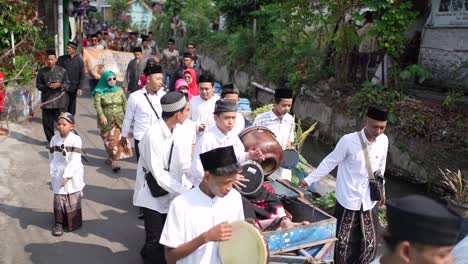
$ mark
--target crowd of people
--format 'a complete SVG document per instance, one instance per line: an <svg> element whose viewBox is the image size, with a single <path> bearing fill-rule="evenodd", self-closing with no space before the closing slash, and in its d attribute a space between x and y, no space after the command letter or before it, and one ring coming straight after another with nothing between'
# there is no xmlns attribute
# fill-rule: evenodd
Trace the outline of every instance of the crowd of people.
<svg viewBox="0 0 468 264"><path fill-rule="evenodd" d="M50 170L54 195L54 208L55 224L52 234L62 236L64 227L73 230L81 226L81 195L84 187L81 154L82 141L75 131L76 98L88 87L95 106L97 123L108 156L106 161L115 173L119 172L119 160L133 155L130 139L132 130L134 151L137 164L133 204L141 209L139 217L144 219L145 243L140 253L145 263L221 263L217 248L218 242L232 238L232 221L249 219L261 231L295 227L309 222L295 223L285 211L279 198L267 187L261 188L263 197L254 201L236 191L248 181L239 173L241 161L251 160L261 163L266 156L259 148L246 150L238 135L245 127L247 122L237 110L240 92L231 82L223 84L220 96L214 93L214 77L203 72L201 60L193 43L188 43L181 59L174 47L174 40L168 39L167 48L160 52L151 35L138 37L137 33L130 33L128 39L122 42L119 32L97 33L81 43L84 47L130 51L136 56L129 63L122 87L118 87L115 72L105 71L99 76L85 76L83 62L77 51L78 43L68 42L67 55L57 58L54 51L47 52L47 64L38 74L37 87L42 93L42 115L44 131L50 148ZM389 227L383 237L389 248L375 263L452 263L451 250L457 240L460 230L461 219L437 203L425 197L413 196L386 202L383 178L388 150L388 139L384 132L387 125L387 108L373 104L369 108L363 129L343 136L334 149L320 164L317 169L300 183L300 187L307 188L338 166L336 211L337 223L336 263L370 263L376 256L378 234L376 226L378 205L387 204ZM262 126L272 131L283 150L293 148L295 121L290 112L294 99L292 89L275 89L273 109L256 117L252 126ZM279 169L269 177L275 179L291 179L291 170ZM430 235L433 230L437 230L437 236ZM58 133L54 135L54 123ZM437 223L445 223L442 228Z"/></svg>

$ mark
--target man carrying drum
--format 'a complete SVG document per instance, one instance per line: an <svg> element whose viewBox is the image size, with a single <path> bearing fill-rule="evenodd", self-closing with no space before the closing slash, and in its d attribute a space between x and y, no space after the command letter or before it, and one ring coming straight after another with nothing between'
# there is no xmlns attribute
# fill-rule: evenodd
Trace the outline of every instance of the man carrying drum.
<svg viewBox="0 0 468 264"><path fill-rule="evenodd" d="M232 222L244 219L244 215L241 196L237 190L233 189L233 185L240 169L233 146L228 146L211 150L200 154L200 159L204 169L203 179L200 185L177 197L171 203L164 228L159 243L165 246L166 259L168 263L189 264L195 263L208 264L222 263L218 253L218 242L232 239Z"/></svg>

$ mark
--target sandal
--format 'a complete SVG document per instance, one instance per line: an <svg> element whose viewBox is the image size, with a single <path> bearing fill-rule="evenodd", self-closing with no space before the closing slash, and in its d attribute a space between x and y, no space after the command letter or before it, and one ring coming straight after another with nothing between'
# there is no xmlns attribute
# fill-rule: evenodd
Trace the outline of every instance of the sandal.
<svg viewBox="0 0 468 264"><path fill-rule="evenodd" d="M108 157L105 161L105 164L110 165L112 164L112 160L109 158Z"/></svg>
<svg viewBox="0 0 468 264"><path fill-rule="evenodd" d="M117 172L120 171L121 168L118 166L114 167L112 169L113 172Z"/></svg>
<svg viewBox="0 0 468 264"><path fill-rule="evenodd" d="M55 236L62 236L63 234L63 228L60 226L55 226L52 231L52 234Z"/></svg>

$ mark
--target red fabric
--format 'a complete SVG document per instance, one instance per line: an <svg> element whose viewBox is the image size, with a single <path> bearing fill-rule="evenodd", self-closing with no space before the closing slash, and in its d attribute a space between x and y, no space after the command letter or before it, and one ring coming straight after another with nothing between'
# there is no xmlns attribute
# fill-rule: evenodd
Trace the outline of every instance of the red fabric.
<svg viewBox="0 0 468 264"><path fill-rule="evenodd" d="M147 76L144 74L143 73L140 77L137 88L139 90L145 86L147 82Z"/></svg>
<svg viewBox="0 0 468 264"><path fill-rule="evenodd" d="M191 75L192 79L192 83L190 84L189 85L188 89L190 93L194 96L200 95L199 94L199 90L197 82L197 76L195 71L193 68L189 68L184 71L183 74L184 75L187 73Z"/></svg>
<svg viewBox="0 0 468 264"><path fill-rule="evenodd" d="M4 112L5 104L5 98L6 96L5 91L6 91L5 87L1 87L4 85L3 84L0 84L0 113L3 113Z"/></svg>

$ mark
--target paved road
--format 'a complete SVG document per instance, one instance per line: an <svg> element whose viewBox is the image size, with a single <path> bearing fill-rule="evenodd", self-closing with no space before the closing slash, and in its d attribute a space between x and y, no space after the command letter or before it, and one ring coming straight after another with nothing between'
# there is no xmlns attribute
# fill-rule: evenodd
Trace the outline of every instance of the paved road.
<svg viewBox="0 0 468 264"><path fill-rule="evenodd" d="M118 173L113 173L108 165L104 163L105 153L102 141L99 136L92 99L79 97L76 117L77 129L83 140L83 150L87 153L89 162L85 162L85 184L83 206L83 227L71 233L66 233L60 237L53 237L50 232L53 225L53 194L51 190L48 169L48 155L40 118L34 118L32 123L10 124L11 133L9 137L0 136L0 239L0 263L10 264L45 263L49 264L60 263L140 263L139 250L143 243L144 236L143 221L136 218L137 210L132 204L132 200L136 163L134 157L122 163L122 170Z"/></svg>

